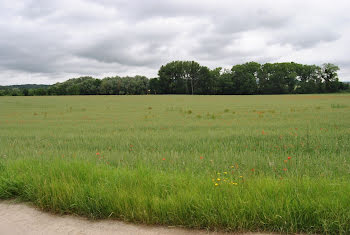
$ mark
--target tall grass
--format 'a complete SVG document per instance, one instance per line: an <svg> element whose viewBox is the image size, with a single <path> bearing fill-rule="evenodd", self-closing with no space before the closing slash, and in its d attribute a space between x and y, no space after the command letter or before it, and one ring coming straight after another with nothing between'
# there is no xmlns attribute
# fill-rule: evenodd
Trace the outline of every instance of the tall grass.
<svg viewBox="0 0 350 235"><path fill-rule="evenodd" d="M350 233L350 145L350 111L346 105L350 99L349 95L299 95L295 96L117 96L37 97L0 97L0 198L29 201L42 209L62 214L69 213L95 218L113 218L148 224L178 225L195 228L219 229L229 231L272 231L284 233ZM333 109L334 103L345 108Z"/></svg>

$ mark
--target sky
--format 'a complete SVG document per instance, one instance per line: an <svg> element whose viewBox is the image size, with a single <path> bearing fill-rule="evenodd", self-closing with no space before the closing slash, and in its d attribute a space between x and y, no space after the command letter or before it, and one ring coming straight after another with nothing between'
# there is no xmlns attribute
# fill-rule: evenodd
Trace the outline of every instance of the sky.
<svg viewBox="0 0 350 235"><path fill-rule="evenodd" d="M160 66L175 60L194 60L212 69L218 67L229 68L233 65L253 61L261 63L272 62L291 62L321 65L325 63L334 63L340 67L339 75L340 81L350 81L350 0L240 0L72 0L0 0L0 85L21 84L51 84L64 81L70 78L82 76L90 76L101 78L108 76L144 75L150 77L156 77Z"/></svg>

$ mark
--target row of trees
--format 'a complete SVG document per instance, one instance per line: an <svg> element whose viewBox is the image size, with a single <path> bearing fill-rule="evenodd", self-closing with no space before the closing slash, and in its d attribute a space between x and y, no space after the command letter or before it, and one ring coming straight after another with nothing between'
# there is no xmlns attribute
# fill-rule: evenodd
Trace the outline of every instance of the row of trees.
<svg viewBox="0 0 350 235"><path fill-rule="evenodd" d="M114 77L107 77L102 80L90 77L82 77L68 80L62 83L58 83L48 88L48 94L51 95L115 95L140 95L148 93L149 81L147 77L143 76L127 77L122 77L116 76Z"/></svg>
<svg viewBox="0 0 350 235"><path fill-rule="evenodd" d="M149 80L146 76L123 77L116 76L114 77L107 77L103 79L99 79L88 76L85 77L73 78L61 83L57 83L46 88L12 88L6 87L2 89L0 87L0 95L7 95L18 96L22 95L27 96L60 95L140 95L149 93Z"/></svg>
<svg viewBox="0 0 350 235"><path fill-rule="evenodd" d="M292 62L288 63L269 63L261 64L254 62L250 62L233 66L230 70L224 70L221 68L210 69L194 61L174 61L160 67L158 77L149 79L145 76L123 77L116 76L99 79L91 77L83 77L70 79L64 82L55 84L46 88L33 88L29 89L25 88L0 89L0 95L109 95L123 95L127 94L131 95L154 94L190 94L213 95L220 94L224 95L241 94L283 94L306 93L329 93L349 89L349 85L339 81L337 73L339 67L333 64L325 64L321 66L297 64Z"/></svg>
<svg viewBox="0 0 350 235"><path fill-rule="evenodd" d="M271 63L261 64L254 62L250 62L233 66L230 70L223 70L219 68L212 70L193 61L174 61L161 67L159 71L159 77L150 81L150 86L152 93L173 94L270 94L314 93L334 92L338 92L339 90L348 89L348 85L340 82L337 74L339 67L332 64L324 64L322 67L314 65L306 65L294 63Z"/></svg>

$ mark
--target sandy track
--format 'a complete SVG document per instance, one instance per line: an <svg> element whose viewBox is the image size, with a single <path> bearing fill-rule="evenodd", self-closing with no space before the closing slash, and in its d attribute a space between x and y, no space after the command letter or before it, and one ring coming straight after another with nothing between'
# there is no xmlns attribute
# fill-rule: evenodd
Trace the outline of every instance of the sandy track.
<svg viewBox="0 0 350 235"><path fill-rule="evenodd" d="M175 228L148 226L129 224L117 221L106 220L100 221L90 221L83 218L72 216L58 216L42 212L25 204L15 204L12 202L0 202L0 235L5 234L7 235L38 234L110 234L155 235L165 234L170 235L200 235L209 234L206 231L190 230ZM218 235L224 233L209 233Z"/></svg>

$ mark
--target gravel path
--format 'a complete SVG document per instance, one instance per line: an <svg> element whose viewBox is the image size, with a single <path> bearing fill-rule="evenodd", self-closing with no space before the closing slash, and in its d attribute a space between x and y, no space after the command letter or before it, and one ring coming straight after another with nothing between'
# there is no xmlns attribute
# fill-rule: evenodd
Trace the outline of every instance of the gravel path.
<svg viewBox="0 0 350 235"><path fill-rule="evenodd" d="M225 233L210 232L193 230L187 230L178 228L174 228L154 226L149 226L129 224L117 221L108 220L96 221L90 221L83 218L72 216L59 216L46 213L40 211L25 204L17 204L8 201L2 202L0 200L0 234L13 235L29 234L28 235L46 234L108 234L153 235L167 234L168 235L196 235L213 234L220 235Z"/></svg>

